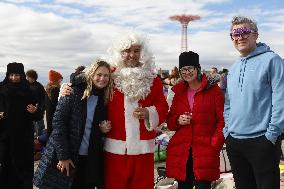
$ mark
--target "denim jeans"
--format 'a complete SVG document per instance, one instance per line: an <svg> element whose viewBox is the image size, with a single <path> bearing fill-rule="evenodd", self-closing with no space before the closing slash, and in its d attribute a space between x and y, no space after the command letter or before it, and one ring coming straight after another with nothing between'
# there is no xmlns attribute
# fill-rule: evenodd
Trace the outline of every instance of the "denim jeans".
<svg viewBox="0 0 284 189"><path fill-rule="evenodd" d="M34 124L34 128L36 135L37 136L41 136L43 133L43 129L44 131L45 127L43 119L39 121L34 121L33 124Z"/></svg>

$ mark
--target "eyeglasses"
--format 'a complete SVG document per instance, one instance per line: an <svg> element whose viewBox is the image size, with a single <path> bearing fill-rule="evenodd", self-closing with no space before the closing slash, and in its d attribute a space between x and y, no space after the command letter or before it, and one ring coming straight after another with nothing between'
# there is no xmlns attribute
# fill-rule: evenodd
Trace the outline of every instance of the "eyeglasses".
<svg viewBox="0 0 284 189"><path fill-rule="evenodd" d="M232 40L237 40L241 38L246 39L248 38L251 33L257 33L257 32L251 29L245 28L236 28L238 29L234 29L232 33L230 33L230 36Z"/></svg>
<svg viewBox="0 0 284 189"><path fill-rule="evenodd" d="M196 68L193 66L190 66L182 68L180 70L181 75L182 74L187 74L185 73L190 72L194 70Z"/></svg>

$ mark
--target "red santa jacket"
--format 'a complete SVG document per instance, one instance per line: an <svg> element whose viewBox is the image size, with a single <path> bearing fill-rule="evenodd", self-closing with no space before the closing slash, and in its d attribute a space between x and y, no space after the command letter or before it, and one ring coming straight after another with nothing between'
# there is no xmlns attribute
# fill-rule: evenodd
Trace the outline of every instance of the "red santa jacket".
<svg viewBox="0 0 284 189"><path fill-rule="evenodd" d="M153 129L158 126L165 121L168 110L168 106L162 90L162 84L160 79L156 77L153 82L150 94L144 99L134 101L130 99L117 89L114 90L114 95L112 100L108 106L108 118L111 122L112 128L110 132L106 134L105 147L105 151L116 154L123 154L134 155L150 153L154 153L154 145L155 133ZM144 120L139 120L133 117L133 110L139 106L146 107L149 111L149 120L150 124L146 124Z"/></svg>
<svg viewBox="0 0 284 189"><path fill-rule="evenodd" d="M219 152L224 142L222 130L224 126L223 110L224 104L224 94L216 84L211 85L208 81L205 75L203 75L200 90L195 95L193 109L191 110L188 102L187 95L188 86L184 81L172 87L175 94L173 101L167 120L168 129L176 131L167 148L167 161L166 159L167 176L175 178L179 180L185 180L186 176L186 165L190 148L192 149L193 165L193 169L196 180L205 180L212 181L218 179L220 174L219 169L220 160L219 159ZM192 118L189 125L182 126L177 123L178 117L185 112L192 112Z"/></svg>

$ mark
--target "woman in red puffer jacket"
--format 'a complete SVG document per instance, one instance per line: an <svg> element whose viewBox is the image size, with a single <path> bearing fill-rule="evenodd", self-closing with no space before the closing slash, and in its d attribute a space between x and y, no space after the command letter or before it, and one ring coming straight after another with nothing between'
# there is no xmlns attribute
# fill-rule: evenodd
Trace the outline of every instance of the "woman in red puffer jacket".
<svg viewBox="0 0 284 189"><path fill-rule="evenodd" d="M199 62L199 54L190 51L181 53L179 57L179 69L183 81L174 86L172 90L175 94L173 101L167 120L168 128L177 132L172 138L167 148L167 158L166 162L167 176L178 179L178 189L186 189L195 187L195 189L211 189L211 181L218 179L220 175L219 166L220 162L219 158L219 154L224 142L222 130L224 126L223 109L224 111L224 94L217 85L218 81L201 74L201 68Z"/></svg>

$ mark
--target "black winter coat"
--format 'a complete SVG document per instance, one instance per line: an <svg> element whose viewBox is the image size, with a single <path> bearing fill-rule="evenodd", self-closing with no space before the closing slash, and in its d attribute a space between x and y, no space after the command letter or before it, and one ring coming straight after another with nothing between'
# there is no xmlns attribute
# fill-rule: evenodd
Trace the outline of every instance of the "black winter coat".
<svg viewBox="0 0 284 189"><path fill-rule="evenodd" d="M74 173L70 176L66 176L57 170L56 166L59 160L64 160L71 159L75 165L75 172L78 159L78 154L84 131L87 112L87 99L81 100L86 85L81 85L73 88L73 93L69 96L61 97L58 102L52 123L53 129L45 150L43 154L33 180L35 185L41 189L67 189L71 187L73 181ZM95 146L91 146L91 142L90 142L88 158L89 160L89 175L95 179L97 186L101 186L103 182L103 136L98 127L98 125L93 125L93 129L96 131L94 137L89 139L95 141ZM106 112L105 117L106 119Z"/></svg>
<svg viewBox="0 0 284 189"><path fill-rule="evenodd" d="M56 108L56 107L58 103L58 99L60 90L59 87L53 87L50 92L50 96L46 95L45 99L46 113L46 117L47 131L48 137L49 137L53 129L52 122Z"/></svg>
<svg viewBox="0 0 284 189"><path fill-rule="evenodd" d="M34 92L36 95L37 100L38 104L38 109L39 107L41 111L45 111L46 107L45 102L46 104L45 100L47 99L45 99L47 95L45 90L42 84L37 81L36 81L32 83L30 83L30 87L33 92L34 90Z"/></svg>
<svg viewBox="0 0 284 189"><path fill-rule="evenodd" d="M4 111L4 117L0 123L0 163L3 167L1 179L5 176L0 184L0 188L3 189L7 188L6 183L10 184L8 188L18 188L16 189L28 188L32 189L33 168L34 168L33 162L34 142L34 129L32 121L40 120L43 116L43 112L39 110L34 113L29 113L27 110L27 104L37 104L36 98L29 86L28 81L24 80L18 85L12 85L8 82L6 81L0 83L0 102L0 111ZM7 183L10 181L14 181L11 183Z"/></svg>

